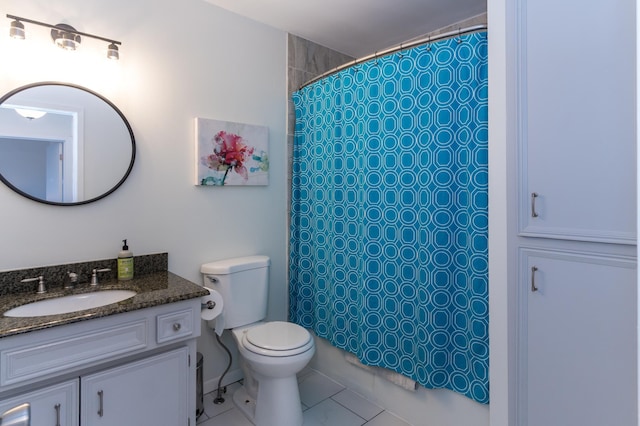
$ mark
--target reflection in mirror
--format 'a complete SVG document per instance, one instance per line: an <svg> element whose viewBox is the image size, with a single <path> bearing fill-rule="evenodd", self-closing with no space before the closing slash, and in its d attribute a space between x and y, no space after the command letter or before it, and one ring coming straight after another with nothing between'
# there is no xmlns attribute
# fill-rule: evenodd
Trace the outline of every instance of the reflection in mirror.
<svg viewBox="0 0 640 426"><path fill-rule="evenodd" d="M121 185L130 173L135 157L135 143L131 127L117 107L101 96L87 89L72 85L56 83L39 83L14 90L0 99L0 179L13 190L33 200L56 205L78 205L98 200L111 193Z"/></svg>
<svg viewBox="0 0 640 426"><path fill-rule="evenodd" d="M18 110L18 105L3 104L0 110L0 123L3 123L0 138L0 169L4 178L20 189L37 198L53 202L77 202L79 197L78 184L83 182L82 170L78 170L77 154L83 150L78 145L82 143L75 135L74 129L77 125L77 114L66 114L50 110L39 118L34 117L34 112L40 110Z"/></svg>

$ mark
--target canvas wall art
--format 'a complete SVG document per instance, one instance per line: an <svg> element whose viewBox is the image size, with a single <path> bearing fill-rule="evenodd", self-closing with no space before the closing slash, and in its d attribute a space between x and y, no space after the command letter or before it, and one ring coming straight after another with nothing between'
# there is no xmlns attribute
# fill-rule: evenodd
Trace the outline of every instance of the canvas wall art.
<svg viewBox="0 0 640 426"><path fill-rule="evenodd" d="M268 127L262 126L200 118L195 118L196 130L196 186L232 186L255 185L268 185L268 171L269 167L268 150Z"/></svg>

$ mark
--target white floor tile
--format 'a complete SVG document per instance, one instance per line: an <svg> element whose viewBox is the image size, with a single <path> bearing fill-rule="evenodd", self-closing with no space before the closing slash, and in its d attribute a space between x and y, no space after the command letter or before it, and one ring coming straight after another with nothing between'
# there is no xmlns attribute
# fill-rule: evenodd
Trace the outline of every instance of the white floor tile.
<svg viewBox="0 0 640 426"><path fill-rule="evenodd" d="M308 366L307 365L304 369L297 373L298 382L299 381L300 381L305 377L311 374L315 374L316 372L315 370Z"/></svg>
<svg viewBox="0 0 640 426"><path fill-rule="evenodd" d="M391 414L359 395L313 369L306 369L298 375L300 394L303 407L304 426L412 426L399 418ZM241 387L241 383L237 382L227 386L227 392L222 395L226 401L222 404L214 404L213 400L218 395L215 391L204 395L203 400L205 413L197 420L197 426L254 426L235 405L232 397L235 391Z"/></svg>
<svg viewBox="0 0 640 426"><path fill-rule="evenodd" d="M253 424L235 407L229 410L202 423L199 423L199 426L253 426Z"/></svg>
<svg viewBox="0 0 640 426"><path fill-rule="evenodd" d="M365 420L347 409L331 399L327 399L311 408L303 413L303 426L360 426L364 424Z"/></svg>
<svg viewBox="0 0 640 426"><path fill-rule="evenodd" d="M365 426L412 426L401 419L385 411L380 414L371 420L366 423Z"/></svg>
<svg viewBox="0 0 640 426"><path fill-rule="evenodd" d="M382 412L383 409L370 402L361 396L348 389L342 391L331 397L332 399L356 414L366 420L370 420Z"/></svg>
<svg viewBox="0 0 640 426"><path fill-rule="evenodd" d="M319 373L315 372L312 374L305 375L299 379L299 388L301 401L306 407L311 407L345 389L344 387L325 376Z"/></svg>

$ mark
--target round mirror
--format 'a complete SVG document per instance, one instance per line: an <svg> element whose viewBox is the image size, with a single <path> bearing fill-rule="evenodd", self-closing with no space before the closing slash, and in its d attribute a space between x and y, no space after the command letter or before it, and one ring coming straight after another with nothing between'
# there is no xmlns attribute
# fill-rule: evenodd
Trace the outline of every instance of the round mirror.
<svg viewBox="0 0 640 426"><path fill-rule="evenodd" d="M103 198L113 192L126 180L134 164L136 150L134 137L131 127L120 110L106 98L86 88L64 83L44 82L24 86L9 92L0 99L0 179L14 191L35 201L55 205L77 205L89 203Z"/></svg>

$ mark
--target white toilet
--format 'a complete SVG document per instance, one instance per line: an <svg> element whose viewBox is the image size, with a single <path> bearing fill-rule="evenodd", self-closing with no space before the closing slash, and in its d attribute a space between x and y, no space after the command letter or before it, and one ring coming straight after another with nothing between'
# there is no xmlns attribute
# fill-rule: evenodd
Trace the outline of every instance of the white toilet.
<svg viewBox="0 0 640 426"><path fill-rule="evenodd" d="M238 346L244 375L244 386L233 395L234 402L253 423L259 426L301 426L303 421L296 374L306 366L315 352L314 340L310 333L299 325L282 321L264 322L267 310L269 257L265 256L250 256L210 262L202 265L201 272L204 276L204 285L217 291L223 296L223 312L216 320L208 321L210 327L215 327L216 322L222 321L225 329L230 329Z"/></svg>

